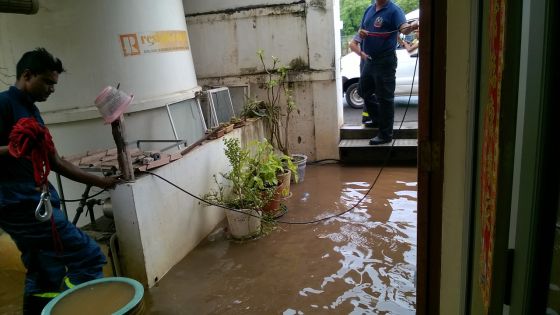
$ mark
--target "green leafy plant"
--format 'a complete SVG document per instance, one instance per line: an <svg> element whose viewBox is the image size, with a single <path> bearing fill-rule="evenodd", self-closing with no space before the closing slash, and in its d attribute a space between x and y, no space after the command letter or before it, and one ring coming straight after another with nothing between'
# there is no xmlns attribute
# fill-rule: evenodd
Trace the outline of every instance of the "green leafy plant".
<svg viewBox="0 0 560 315"><path fill-rule="evenodd" d="M243 119L235 116L231 117L231 118L229 122L232 124L237 124L243 122Z"/></svg>
<svg viewBox="0 0 560 315"><path fill-rule="evenodd" d="M251 183L252 176L249 156L250 156L249 150L241 148L238 139L232 138L233 139L224 138L225 147L224 152L230 164L231 169L225 173L221 173L222 177L227 180L227 185L219 183L215 175L214 178L218 188L205 195L204 199L210 202L215 203L229 207L240 209L259 209L268 201L263 198L263 193Z"/></svg>
<svg viewBox="0 0 560 315"><path fill-rule="evenodd" d="M247 97L246 96L244 105L241 113L241 117L247 118L251 118L262 117L266 116L264 112L264 102L260 100L259 100L255 97Z"/></svg>
<svg viewBox="0 0 560 315"><path fill-rule="evenodd" d="M258 111L265 119L267 123L268 135L269 142L276 148L284 154L289 156L289 147L288 128L292 112L297 108L293 96L293 90L289 88L287 78L290 68L279 63L279 58L272 56L272 66L267 66L264 56L264 52L261 48L257 53L258 58L262 65L266 74L266 79L262 86L266 93L266 99L257 104ZM282 96L285 103L282 107L281 100Z"/></svg>
<svg viewBox="0 0 560 315"><path fill-rule="evenodd" d="M282 173L287 169L292 171L296 171L295 165L291 161L289 157L282 153L276 153L272 145L266 140L259 142L255 142L250 145L254 151L254 153L250 158L249 163L253 169L253 184L260 189L265 189L279 185L278 175Z"/></svg>
<svg viewBox="0 0 560 315"><path fill-rule="evenodd" d="M267 140L251 142L247 148L241 148L239 140L235 138L224 138L225 147L224 152L230 164L231 169L225 173L220 174L227 182L227 186L218 182L216 175L214 178L218 188L205 195L204 199L210 202L239 209L260 209L272 199L278 182L277 175L285 170L285 167L295 172L295 167L288 156L275 153L274 148Z"/></svg>

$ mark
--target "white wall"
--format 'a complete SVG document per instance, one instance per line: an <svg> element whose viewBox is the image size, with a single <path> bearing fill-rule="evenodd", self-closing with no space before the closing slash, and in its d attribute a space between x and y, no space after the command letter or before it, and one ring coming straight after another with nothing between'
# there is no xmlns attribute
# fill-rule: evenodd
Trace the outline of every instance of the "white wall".
<svg viewBox="0 0 560 315"><path fill-rule="evenodd" d="M204 206L198 201L152 175L144 175L137 178L134 183L119 185L111 194L121 255L121 262L125 275L134 278L151 287L203 239L224 217L224 210L219 208ZM152 171L195 195L202 196L215 185L212 176L227 171L229 164L224 154L223 138L219 138L206 143L174 162ZM262 139L264 134L261 120L235 130L224 137L237 138L244 144L257 139Z"/></svg>
<svg viewBox="0 0 560 315"><path fill-rule="evenodd" d="M338 157L339 128L342 124L342 94L340 85L337 80L339 53L339 17L338 6L332 1L303 1L299 2L283 1L236 1L234 5L230 2L183 0L192 45L196 71L200 85L250 85L251 95L260 95L262 100L263 91L259 89L259 83L266 79L262 76L263 68L256 56L257 49L263 49L270 66L271 56L279 57L282 64L288 64L294 60L301 60L305 66L301 69L295 70L289 80L296 83L296 103L299 111L294 114L290 126L289 137L293 153L303 153L308 155L310 160Z"/></svg>

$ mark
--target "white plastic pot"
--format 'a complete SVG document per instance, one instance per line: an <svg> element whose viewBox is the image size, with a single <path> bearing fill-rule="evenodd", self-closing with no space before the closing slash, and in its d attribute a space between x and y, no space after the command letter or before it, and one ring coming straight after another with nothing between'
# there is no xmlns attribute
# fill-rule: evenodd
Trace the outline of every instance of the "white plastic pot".
<svg viewBox="0 0 560 315"><path fill-rule="evenodd" d="M253 237L259 234L261 229L261 211L250 209L241 209L237 211L226 210L226 216L228 221L229 227L230 232L233 238L240 239L244 239Z"/></svg>

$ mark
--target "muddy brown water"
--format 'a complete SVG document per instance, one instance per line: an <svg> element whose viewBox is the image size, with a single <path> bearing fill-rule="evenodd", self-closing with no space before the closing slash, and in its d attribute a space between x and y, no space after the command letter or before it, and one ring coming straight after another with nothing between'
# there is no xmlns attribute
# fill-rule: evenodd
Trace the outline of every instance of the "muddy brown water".
<svg viewBox="0 0 560 315"><path fill-rule="evenodd" d="M77 314L84 315L109 315L120 310L131 301L135 293L134 289L130 284L119 282L103 282L84 287L73 292L67 295L58 302L53 308L51 314L54 315L73 315Z"/></svg>
<svg viewBox="0 0 560 315"><path fill-rule="evenodd" d="M279 224L275 230L259 239L243 242L233 242L227 239L227 233L217 232L203 242L177 265L153 288L145 293L147 313L158 314L398 314L415 314L416 291L414 282L417 250L416 243L417 222L416 217L416 167L391 167L384 170L374 190L351 212L319 223L307 225L291 225ZM373 167L346 167L338 165L314 166L308 165L303 183L292 185L292 197L286 201L289 211L281 220L286 221L310 221L339 213L352 206L364 195L380 168Z"/></svg>
<svg viewBox="0 0 560 315"><path fill-rule="evenodd" d="M25 269L21 261L20 256L21 254L7 233L0 231L0 314L20 314L21 310L23 283L25 275Z"/></svg>

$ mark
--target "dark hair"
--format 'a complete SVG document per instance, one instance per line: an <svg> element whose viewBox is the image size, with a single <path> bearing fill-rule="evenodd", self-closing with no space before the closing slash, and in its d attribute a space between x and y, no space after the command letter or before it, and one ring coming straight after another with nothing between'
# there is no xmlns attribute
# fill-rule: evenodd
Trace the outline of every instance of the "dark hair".
<svg viewBox="0 0 560 315"><path fill-rule="evenodd" d="M59 74L65 71L62 65L61 60L55 57L44 48L36 48L35 50L24 53L20 60L18 62L16 66L16 79L20 79L21 76L25 70L30 70L34 74L41 74L47 71L55 71L59 73Z"/></svg>

